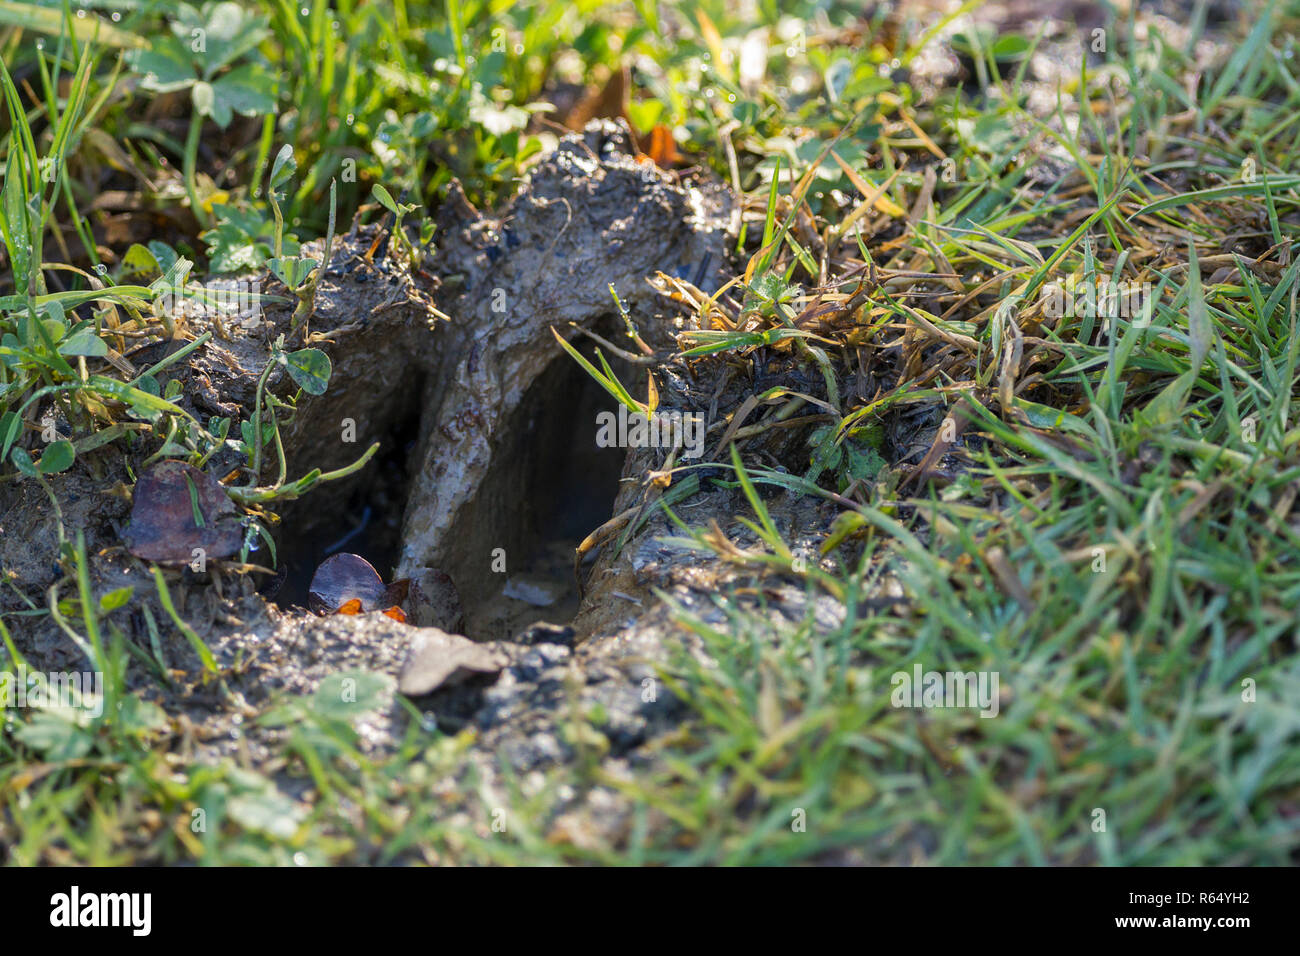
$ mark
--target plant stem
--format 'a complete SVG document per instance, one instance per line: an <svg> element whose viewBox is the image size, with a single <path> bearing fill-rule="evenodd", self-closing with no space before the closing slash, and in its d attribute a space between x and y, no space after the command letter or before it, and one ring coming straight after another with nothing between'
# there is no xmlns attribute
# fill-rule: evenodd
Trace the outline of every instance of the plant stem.
<svg viewBox="0 0 1300 956"><path fill-rule="evenodd" d="M211 220L199 201L197 193L196 176L196 168L198 145L203 120L203 116L196 111L192 115L186 141L183 159L183 177L192 212L202 228L206 229L212 226Z"/></svg>
<svg viewBox="0 0 1300 956"><path fill-rule="evenodd" d="M362 468L381 446L377 442L370 446L362 456L351 464L330 472L321 473L317 470L291 484L264 488L226 488L227 493L232 500L241 505L263 503L279 499L292 500L297 498L317 484L348 477Z"/></svg>
<svg viewBox="0 0 1300 956"><path fill-rule="evenodd" d="M253 487L256 487L260 480L262 437L261 421L262 417L262 403L263 391L270 373L276 362L275 352L273 351L263 372L258 381L255 398L255 413L253 419L253 439L254 447L252 464L253 480Z"/></svg>

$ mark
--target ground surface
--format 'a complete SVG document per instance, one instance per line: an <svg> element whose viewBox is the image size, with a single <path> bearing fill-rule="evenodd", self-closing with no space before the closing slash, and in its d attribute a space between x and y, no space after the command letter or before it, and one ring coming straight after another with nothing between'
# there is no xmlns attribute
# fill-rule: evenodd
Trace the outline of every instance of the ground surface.
<svg viewBox="0 0 1300 956"><path fill-rule="evenodd" d="M2 211L8 267L0 341L0 633L9 674L98 671L104 687L81 711L7 702L0 744L0 851L8 863L1264 863L1293 862L1300 839L1296 397L1300 123L1294 5L915 4L736 15L717 5L486 9L454 3L397 17L211 5L162 21L142 14L94 23L1 19L10 117ZM599 447L598 413L619 406L699 419L701 447ZM997 681L980 706L896 693L900 680L931 672ZM242 316L203 307L192 290L220 275L262 300ZM346 552L366 558L379 577L322 584L318 565Z"/></svg>

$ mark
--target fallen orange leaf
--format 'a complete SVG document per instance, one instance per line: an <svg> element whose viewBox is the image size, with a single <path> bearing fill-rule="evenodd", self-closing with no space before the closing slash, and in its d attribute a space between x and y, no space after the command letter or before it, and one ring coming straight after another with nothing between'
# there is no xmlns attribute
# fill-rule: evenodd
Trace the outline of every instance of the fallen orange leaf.
<svg viewBox="0 0 1300 956"><path fill-rule="evenodd" d="M675 141L670 129L662 124L658 124L651 129L647 154L659 167L666 168L682 161L682 157L677 150Z"/></svg>

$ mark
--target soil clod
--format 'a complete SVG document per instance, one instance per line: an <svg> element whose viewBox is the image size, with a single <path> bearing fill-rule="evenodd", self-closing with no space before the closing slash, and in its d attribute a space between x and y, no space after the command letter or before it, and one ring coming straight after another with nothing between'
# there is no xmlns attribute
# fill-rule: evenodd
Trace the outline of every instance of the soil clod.
<svg viewBox="0 0 1300 956"><path fill-rule="evenodd" d="M145 471L135 484L130 524L123 537L131 554L144 560L172 564L189 564L193 562L228 558L240 550L245 536L233 503L220 483L194 466L178 461L162 461Z"/></svg>

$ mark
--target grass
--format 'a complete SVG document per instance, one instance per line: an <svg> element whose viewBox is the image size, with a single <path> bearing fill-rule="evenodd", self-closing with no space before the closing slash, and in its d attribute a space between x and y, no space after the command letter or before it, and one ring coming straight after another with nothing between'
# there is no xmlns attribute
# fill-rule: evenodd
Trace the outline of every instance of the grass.
<svg viewBox="0 0 1300 956"><path fill-rule="evenodd" d="M197 262L213 272L294 258L299 239L331 231L332 195L344 221L371 197L413 219L414 250L433 235L427 217L454 175L477 203L501 200L547 139L525 126L548 82L598 83L624 56L645 64L628 114L643 132L659 122L679 133L679 147L745 192L738 283L711 301L686 293L702 320L677 357L704 375L770 354L797 360L819 391L774 388L717 424L706 468L721 469L749 502L747 568L797 581L845 607L840 624L791 623L735 592L713 597L725 625L683 609L677 615L716 664L683 654L661 676L690 714L677 732L650 743L645 772L616 778L600 766L599 715L573 713L566 732L580 759L551 773L540 793L510 792L510 829L491 830L496 805L465 765L466 737L429 735L414 716L396 752L372 759L325 690L257 718L287 731L282 758L317 794L308 810L287 800L266 777L237 766L191 764L168 749L167 715L122 691L128 658L152 659L111 624L87 584L85 547L68 537L63 554L76 593L0 619L7 654L20 664L23 615L50 613L106 676L104 718L79 724L9 710L0 743L0 844L9 863L489 862L778 863L838 860L932 864L1285 865L1300 847L1297 447L1300 110L1295 4L1252 5L1225 60L1200 71L1195 27L1178 44L1131 21L1105 33L1105 50L1054 90L1029 81L1026 53L1045 38L967 35L974 82L926 97L903 77L925 41L878 18L848 30L844 11L787 18L760 2L769 66L758 83L742 76L737 52L750 27L716 3L602 9L598 3L508 6L450 0L445 5L255 4L235 29L211 6L165 25L157 5L139 4L91 43L82 19L0 11L8 126L2 224L13 287L0 303L0 430L6 481L46 481L90 442L124 442L122 405L145 410L143 437L199 461L226 432L187 419L149 377L97 371L134 339L170 335L148 305ZM190 226L105 264L89 207L110 153L118 185L148 180ZM1004 693L999 715L890 706L891 674L928 669L998 672ZM797 560L763 503L773 487L836 502L835 572ZM550 827L563 788L622 791L637 807L625 842L594 844ZM1053 315L1050 304L1115 274L1146 290L1136 322L1094 313ZM881 436L902 413L928 410L937 430L909 462L884 462ZM47 396L61 401L73 435L28 455L29 411ZM804 472L776 469L765 442L795 416L808 416ZM183 97L208 107L192 122L145 123L145 109ZM194 25L240 42L191 58L180 41ZM284 206L262 187L284 145L302 177L269 177ZM897 581L908 601L883 608L872 602L884 577ZM737 558L707 532L684 524L684 538ZM450 778L475 813L446 813ZM590 368L613 393L636 403L608 369ZM244 442L259 466L263 445L248 422ZM286 477L247 500L274 500ZM363 682L363 706L383 689Z"/></svg>

